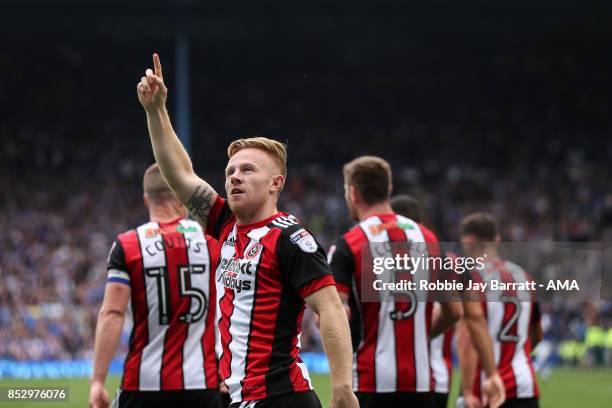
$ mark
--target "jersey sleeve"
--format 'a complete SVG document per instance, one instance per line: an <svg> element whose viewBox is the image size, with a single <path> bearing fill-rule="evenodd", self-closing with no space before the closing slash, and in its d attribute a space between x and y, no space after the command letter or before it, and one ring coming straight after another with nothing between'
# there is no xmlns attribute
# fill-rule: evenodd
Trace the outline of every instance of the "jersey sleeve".
<svg viewBox="0 0 612 408"><path fill-rule="evenodd" d="M301 226L297 225L282 231L277 242L277 254L281 271L292 287L296 289L302 298L306 298L311 294L326 286L334 285L335 283L324 251L314 237L306 229Z"/></svg>
<svg viewBox="0 0 612 408"><path fill-rule="evenodd" d="M223 225L233 218L233 214L226 199L218 195L214 202L207 219L207 223L205 231L206 233L216 239L219 239Z"/></svg>
<svg viewBox="0 0 612 408"><path fill-rule="evenodd" d="M342 293L349 294L355 267L355 262L353 254L345 238L342 235L330 249L328 259L336 284L337 290Z"/></svg>
<svg viewBox="0 0 612 408"><path fill-rule="evenodd" d="M115 282L130 285L130 277L128 271L124 250L119 238L116 238L111 247L107 261L107 282Z"/></svg>

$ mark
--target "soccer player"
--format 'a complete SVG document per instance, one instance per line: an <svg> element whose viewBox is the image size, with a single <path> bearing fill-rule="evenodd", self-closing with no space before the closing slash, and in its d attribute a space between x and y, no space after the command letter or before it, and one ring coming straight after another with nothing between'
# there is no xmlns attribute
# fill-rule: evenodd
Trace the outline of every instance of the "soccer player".
<svg viewBox="0 0 612 408"><path fill-rule="evenodd" d="M242 406L308 408L321 406L312 386L307 369L299 356L301 324L305 303L319 316L322 341L329 360L332 386L331 408L357 407L358 402L351 388L351 348L349 327L324 251L315 239L294 216L277 211L277 201L286 179L286 150L284 144L265 138L240 139L231 143L228 149L229 160L225 172L225 188L228 199L221 198L213 188L194 173L190 159L173 130L165 105L167 90L164 84L159 56L154 54L154 71L148 70L137 86L138 97L145 110L154 154L164 176L178 197L207 232L221 241L220 261L216 276L221 350L220 367L222 378L229 388L233 407Z"/></svg>
<svg viewBox="0 0 612 408"><path fill-rule="evenodd" d="M109 398L104 386L109 366L118 344L129 300L134 322L120 387L114 406L121 408L184 406L222 407L219 389L218 368L215 349L216 337L215 319L216 295L214 275L218 260L218 242L204 234L201 227L194 221L185 219L188 211L176 198L164 180L157 165L153 164L145 172L143 182L145 203L149 212L149 222L119 235L112 245L108 259L108 277L95 335L94 363L90 393L90 406L94 408L109 407Z"/></svg>
<svg viewBox="0 0 612 408"><path fill-rule="evenodd" d="M490 336L495 340L493 345L495 362L504 384L507 398L502 407L523 408L531 408L538 407L538 387L531 357L531 349L542 339L542 332L538 304L532 301L532 295L509 290L502 299L497 292L489 291L482 299L481 306L486 316ZM485 269L472 273L472 279L481 282L488 282L493 279L506 282L526 282L529 276L518 266L499 257L497 250L499 239L497 224L491 215L484 213L475 213L464 218L461 224L461 240L465 253L474 258L486 256ZM457 339L462 375L462 390L466 405L470 408L481 406L480 396L481 390L480 384L482 376L477 366L478 359L471 346L476 337L458 326Z"/></svg>
<svg viewBox="0 0 612 408"><path fill-rule="evenodd" d="M454 328L452 327L430 341L430 357L431 371L433 382L433 406L437 408L445 408L447 405L448 397L452 375L452 345ZM392 197L390 203L393 211L398 214L410 219L420 224L423 219L423 213L421 205L416 198L405 194ZM439 303L434 303L434 309L439 308Z"/></svg>
<svg viewBox="0 0 612 408"><path fill-rule="evenodd" d="M486 382L486 397L490 400L492 406L500 405L504 401L505 395L504 388L496 368L493 356L492 342L482 308L477 302L463 302L463 316L461 321L457 322L457 325L465 325L464 329L470 332L475 341L476 352L480 357L484 371L488 374ZM452 375L452 346L454 327L451 327L442 334L430 340L430 361L432 371L434 408L447 408ZM423 211L419 201L409 195L398 195L391 199L391 207L397 213L420 223L423 218ZM444 256L456 259L457 255L447 251ZM434 310L439 309L439 303L434 303Z"/></svg>
<svg viewBox="0 0 612 408"><path fill-rule="evenodd" d="M344 179L345 197L351 217L360 223L339 238L330 251L330 261L341 297L349 305L354 349L354 388L362 408L386 406L432 406L429 338L445 331L461 316L461 305L457 302L446 302L441 305L441 312L432 319L432 302L417 301L416 297L401 296L393 299L390 294L379 292L379 302L364 301L361 296L368 289L362 286L363 273L367 273L367 265L362 268L362 250L368 250L368 243L402 243L415 242L428 243L429 255L439 255L436 236L426 228L410 219L394 213L390 205L389 198L392 186L390 165L384 160L373 156L362 156L344 165Z"/></svg>

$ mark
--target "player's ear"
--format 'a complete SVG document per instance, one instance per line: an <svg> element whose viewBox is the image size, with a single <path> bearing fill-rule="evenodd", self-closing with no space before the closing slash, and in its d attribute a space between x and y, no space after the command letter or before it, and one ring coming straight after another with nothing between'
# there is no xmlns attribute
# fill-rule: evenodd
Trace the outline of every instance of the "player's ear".
<svg viewBox="0 0 612 408"><path fill-rule="evenodd" d="M351 203L356 203L361 202L361 195L359 191L353 185L349 185L349 198Z"/></svg>
<svg viewBox="0 0 612 408"><path fill-rule="evenodd" d="M148 209L150 205L148 194L146 193L143 194L143 200L144 204Z"/></svg>
<svg viewBox="0 0 612 408"><path fill-rule="evenodd" d="M277 175L272 177L272 182L270 188L270 193L280 193L282 190L284 186L285 181L285 177L282 175Z"/></svg>

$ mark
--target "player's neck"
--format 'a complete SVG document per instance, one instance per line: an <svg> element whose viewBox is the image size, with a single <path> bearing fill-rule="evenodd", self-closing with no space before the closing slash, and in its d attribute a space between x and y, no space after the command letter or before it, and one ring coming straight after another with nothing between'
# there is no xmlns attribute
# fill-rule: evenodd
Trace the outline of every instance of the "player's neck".
<svg viewBox="0 0 612 408"><path fill-rule="evenodd" d="M500 260L500 258L496 247L492 246L487 246L483 249L482 253L477 254L478 257L485 257L486 261L489 262L494 262Z"/></svg>
<svg viewBox="0 0 612 408"><path fill-rule="evenodd" d="M172 222L180 218L184 218L186 215L185 213L176 209L172 207L164 206L154 207L149 207L149 215L150 221L161 223L167 223Z"/></svg>
<svg viewBox="0 0 612 408"><path fill-rule="evenodd" d="M279 213L279 212L275 204L271 206L267 205L255 211L251 212L239 213L235 213L236 219L236 223L238 226L249 225L257 223L273 216Z"/></svg>
<svg viewBox="0 0 612 408"><path fill-rule="evenodd" d="M359 212L359 221L362 221L374 215L393 214L393 211L388 201L380 203L365 207L365 205Z"/></svg>

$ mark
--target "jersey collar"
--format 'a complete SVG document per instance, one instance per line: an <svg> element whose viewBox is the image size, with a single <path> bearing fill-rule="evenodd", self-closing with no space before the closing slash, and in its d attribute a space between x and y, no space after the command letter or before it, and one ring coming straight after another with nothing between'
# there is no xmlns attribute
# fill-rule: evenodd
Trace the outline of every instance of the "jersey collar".
<svg viewBox="0 0 612 408"><path fill-rule="evenodd" d="M271 216L263 220L259 221L255 223L243 225L236 225L237 227L237 232L240 233L246 232L250 230L262 227L268 224L275 219L281 216L286 216L287 214L283 212L278 212L278 213Z"/></svg>

